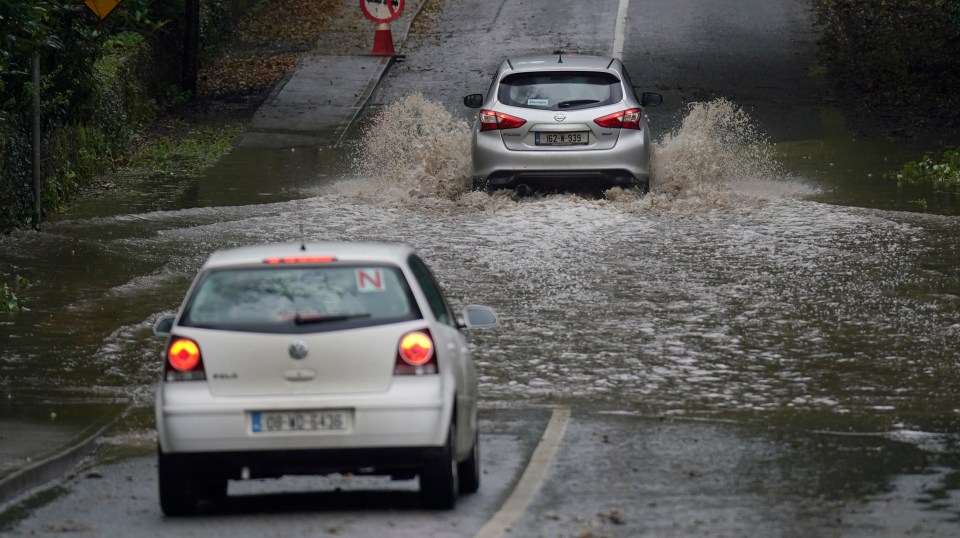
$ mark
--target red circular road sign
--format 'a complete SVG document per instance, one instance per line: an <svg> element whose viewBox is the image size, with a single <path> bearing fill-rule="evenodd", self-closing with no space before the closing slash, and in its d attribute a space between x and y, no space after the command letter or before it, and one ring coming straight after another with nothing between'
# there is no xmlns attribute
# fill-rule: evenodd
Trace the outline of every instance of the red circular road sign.
<svg viewBox="0 0 960 538"><path fill-rule="evenodd" d="M374 22L381 23L388 23L399 17L404 7L404 0L360 0L360 6L365 16Z"/></svg>

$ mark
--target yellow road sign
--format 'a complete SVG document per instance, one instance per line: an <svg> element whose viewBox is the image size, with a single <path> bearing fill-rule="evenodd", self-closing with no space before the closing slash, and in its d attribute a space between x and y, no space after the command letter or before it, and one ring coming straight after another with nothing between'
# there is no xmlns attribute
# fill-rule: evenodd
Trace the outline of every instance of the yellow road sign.
<svg viewBox="0 0 960 538"><path fill-rule="evenodd" d="M84 0L84 4L102 20L106 18L123 0Z"/></svg>

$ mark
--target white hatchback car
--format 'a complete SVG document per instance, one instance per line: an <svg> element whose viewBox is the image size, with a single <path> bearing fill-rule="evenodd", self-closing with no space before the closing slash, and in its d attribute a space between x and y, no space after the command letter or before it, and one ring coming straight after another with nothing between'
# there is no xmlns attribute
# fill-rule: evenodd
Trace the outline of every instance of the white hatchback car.
<svg viewBox="0 0 960 538"><path fill-rule="evenodd" d="M496 313L484 306L467 306L458 320L425 262L408 246L370 243L317 243L245 247L215 252L200 269L177 315L158 320L154 332L167 338L162 378L158 388L155 410L159 441L159 493L162 510L167 515L195 514L201 500L225 497L229 480L276 477L292 474L355 473L419 479L422 499L430 507L448 509L455 505L457 494L477 491L480 479L477 416L477 379L463 329L497 325Z"/></svg>

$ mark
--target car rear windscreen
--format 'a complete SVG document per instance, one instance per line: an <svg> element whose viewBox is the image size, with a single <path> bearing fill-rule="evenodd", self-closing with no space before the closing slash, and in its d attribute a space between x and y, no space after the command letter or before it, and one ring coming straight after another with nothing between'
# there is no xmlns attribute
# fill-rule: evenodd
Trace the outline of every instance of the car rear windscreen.
<svg viewBox="0 0 960 538"><path fill-rule="evenodd" d="M537 72L535 73L519 73L506 76L501 82L498 92L498 100L506 105L547 110L570 110L597 107L616 103L622 100L622 91L620 81L615 75L608 73L578 72Z"/></svg>
<svg viewBox="0 0 960 538"><path fill-rule="evenodd" d="M219 329L270 332L304 332L334 330L402 321L421 317L401 271L397 267L372 265L368 266L314 266L220 269L207 272L196 285L179 325Z"/></svg>

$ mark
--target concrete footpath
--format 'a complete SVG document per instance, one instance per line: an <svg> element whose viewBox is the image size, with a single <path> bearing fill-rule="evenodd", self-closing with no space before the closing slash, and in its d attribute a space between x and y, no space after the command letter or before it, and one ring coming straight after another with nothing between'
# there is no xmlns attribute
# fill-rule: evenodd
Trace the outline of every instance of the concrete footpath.
<svg viewBox="0 0 960 538"><path fill-rule="evenodd" d="M258 110L237 143L238 149L281 149L303 146L331 146L339 144L358 117L392 63L397 59L393 56L371 55L325 55L323 51L317 51L303 60L277 86ZM95 449L97 441L124 412L101 415L102 420L94 424L75 424L63 431L52 429L50 420L7 420L0 413L0 513L29 496L54 484L81 464ZM411 26L426 4L426 0L408 0L400 18L390 24L395 50L399 56Z"/></svg>

